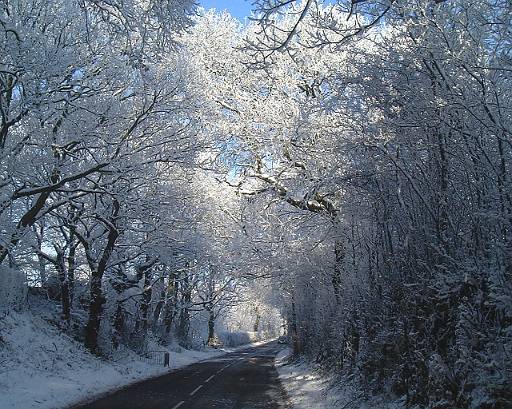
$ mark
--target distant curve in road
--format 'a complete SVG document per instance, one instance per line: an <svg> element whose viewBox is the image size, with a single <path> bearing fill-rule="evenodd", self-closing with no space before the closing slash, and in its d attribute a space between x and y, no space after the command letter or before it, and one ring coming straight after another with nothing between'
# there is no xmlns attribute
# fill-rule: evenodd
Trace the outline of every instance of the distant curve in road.
<svg viewBox="0 0 512 409"><path fill-rule="evenodd" d="M274 342L258 347L252 347L211 360L197 363L155 378L132 385L93 402L73 407L72 409L283 409L288 408L285 392L280 383L274 364L274 358L280 347Z"/></svg>

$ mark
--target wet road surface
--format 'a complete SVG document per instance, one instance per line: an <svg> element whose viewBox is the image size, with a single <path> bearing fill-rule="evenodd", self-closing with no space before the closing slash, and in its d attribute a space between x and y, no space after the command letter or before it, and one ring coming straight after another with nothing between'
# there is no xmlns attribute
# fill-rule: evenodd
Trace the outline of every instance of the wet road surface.
<svg viewBox="0 0 512 409"><path fill-rule="evenodd" d="M91 403L75 406L74 409L261 409L287 409L286 396L278 379L277 372L274 367L274 357L281 347L274 342L261 346L248 348L207 361L197 363L161 376L135 384Z"/></svg>

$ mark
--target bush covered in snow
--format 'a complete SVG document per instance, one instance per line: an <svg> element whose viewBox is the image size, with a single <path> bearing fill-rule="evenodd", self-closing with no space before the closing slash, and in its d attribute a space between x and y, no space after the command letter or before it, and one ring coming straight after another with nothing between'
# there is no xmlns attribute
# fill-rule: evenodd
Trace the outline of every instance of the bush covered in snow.
<svg viewBox="0 0 512 409"><path fill-rule="evenodd" d="M230 347L234 347L246 344L257 341L262 339L259 334L255 332L241 331L231 332L225 331L221 331L218 335L219 340L223 346Z"/></svg>
<svg viewBox="0 0 512 409"><path fill-rule="evenodd" d="M24 305L27 295L27 291L28 291L24 274L18 270L2 266L0 266L0 311L5 312L11 310L20 310Z"/></svg>

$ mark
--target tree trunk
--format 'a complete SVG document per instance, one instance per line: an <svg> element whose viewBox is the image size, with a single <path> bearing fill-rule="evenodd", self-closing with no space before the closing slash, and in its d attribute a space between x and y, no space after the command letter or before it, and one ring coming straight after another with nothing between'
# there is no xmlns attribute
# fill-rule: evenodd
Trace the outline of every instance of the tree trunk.
<svg viewBox="0 0 512 409"><path fill-rule="evenodd" d="M189 347L190 343L188 338L189 334L190 320L189 308L191 301L191 290L189 287L189 282L188 275L186 275L183 282L183 288L182 303L180 311L179 323L178 328L178 338L180 345L185 347Z"/></svg>
<svg viewBox="0 0 512 409"><path fill-rule="evenodd" d="M165 305L164 314L164 330L165 336L168 336L171 330L174 319L175 313L175 300L173 296L173 299L168 299Z"/></svg>
<svg viewBox="0 0 512 409"><path fill-rule="evenodd" d="M17 224L15 232L12 234L8 244L4 246L0 245L0 265L6 259L9 254L10 249L15 247L20 240L26 229L34 225L37 220L37 216L44 206L51 192L49 191L40 194L31 207L21 218Z"/></svg>
<svg viewBox="0 0 512 409"><path fill-rule="evenodd" d="M122 306L122 302L118 302L113 324L114 332L112 341L114 349L117 350L121 343L122 335L124 327L124 310Z"/></svg>
<svg viewBox="0 0 512 409"><path fill-rule="evenodd" d="M165 288L160 291L158 302L156 304L153 314L153 328L158 328L159 319L163 309L165 302L165 297L166 293Z"/></svg>
<svg viewBox="0 0 512 409"><path fill-rule="evenodd" d="M69 301L71 306L73 306L74 299L75 281L75 276L76 262L75 260L76 250L78 243L76 242L71 244L68 255L67 260L67 277L69 292Z"/></svg>
<svg viewBox="0 0 512 409"><path fill-rule="evenodd" d="M438 240L441 246L448 252L448 242L447 231L449 222L448 221L448 192L449 184L448 163L448 159L446 149L446 137L439 132L437 133L437 141L439 153L439 170L440 174L439 197L439 213L437 227Z"/></svg>
<svg viewBox="0 0 512 409"><path fill-rule="evenodd" d="M141 314L141 334L143 337L146 335L149 325L149 321L148 319L152 296L151 277L151 269L147 268L144 272L144 287L143 291L141 307L140 306Z"/></svg>
<svg viewBox="0 0 512 409"><path fill-rule="evenodd" d="M293 354L295 355L299 355L301 351L300 344L297 321L295 298L296 297L292 296L291 307L291 322L290 322L293 350Z"/></svg>
<svg viewBox="0 0 512 409"><path fill-rule="evenodd" d="M333 274L332 279L332 283L336 302L337 306L341 304L342 294L342 276L343 268L342 264L344 260L345 254L345 249L342 241L340 237L336 237L334 246L335 256L335 261Z"/></svg>
<svg viewBox="0 0 512 409"><path fill-rule="evenodd" d="M208 324L208 334L207 345L212 346L216 345L215 344L215 315L212 307L211 309L207 309L209 315Z"/></svg>
<svg viewBox="0 0 512 409"><path fill-rule="evenodd" d="M64 251L58 251L56 261L56 267L58 271L60 283L61 294L62 316L63 320L69 325L70 317L70 311L71 309L70 300L69 283L66 270Z"/></svg>
<svg viewBox="0 0 512 409"><path fill-rule="evenodd" d="M103 309L103 305L105 301L102 290L102 279L108 263L113 251L119 233L116 227L117 218L120 208L118 201L113 199L113 210L110 219L110 223L109 232L106 245L99 261L96 269L92 269L92 274L90 286L90 297L89 316L85 331L85 345L93 354L100 354L98 346L98 339ZM88 262L92 268L91 262Z"/></svg>
<svg viewBox="0 0 512 409"><path fill-rule="evenodd" d="M255 309L255 311L256 317L253 328L253 331L257 333L259 332L260 323L261 319L261 315L257 306Z"/></svg>
<svg viewBox="0 0 512 409"><path fill-rule="evenodd" d="M90 286L90 294L91 298L89 308L89 315L87 324L85 330L85 345L93 354L99 354L98 343L98 338L101 321L101 317L103 310L103 304L106 302L102 292L102 273L95 271L92 274Z"/></svg>
<svg viewBox="0 0 512 409"><path fill-rule="evenodd" d="M174 319L176 313L177 293L177 288L176 275L174 272L169 278L168 286L166 292L167 292L166 297L167 297L166 302L164 308L164 315L163 319L164 327L164 338L167 338L171 330Z"/></svg>

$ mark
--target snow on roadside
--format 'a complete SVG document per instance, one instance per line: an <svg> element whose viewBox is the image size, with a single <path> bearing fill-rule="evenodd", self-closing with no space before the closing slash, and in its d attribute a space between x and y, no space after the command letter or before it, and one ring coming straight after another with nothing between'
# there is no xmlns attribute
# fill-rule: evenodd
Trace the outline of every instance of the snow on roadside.
<svg viewBox="0 0 512 409"><path fill-rule="evenodd" d="M282 350L276 357L275 365L282 383L292 404L294 409L328 409L339 408L338 402L343 398L334 391L330 390L330 384L329 380L322 377L311 368L304 363L288 363L291 350L288 348Z"/></svg>
<svg viewBox="0 0 512 409"><path fill-rule="evenodd" d="M313 366L304 362L290 362L291 350L289 347L279 352L275 359L275 364L281 382L286 391L293 409L401 409L405 407L400 401L390 402L384 400L379 397L375 397L370 400L363 400L363 394L351 385L342 385L338 382L335 382L334 377L329 377L315 369Z"/></svg>
<svg viewBox="0 0 512 409"><path fill-rule="evenodd" d="M0 409L53 409L64 408L81 401L86 400L131 383L167 372L169 368L141 361L139 356L128 350L123 351L116 362L103 360L88 353L83 346L48 323L41 317L26 311L22 313L13 312L0 318ZM190 351L184 350L180 353L171 351L171 369L185 366L192 363L224 354L227 351L210 349L205 351Z"/></svg>

